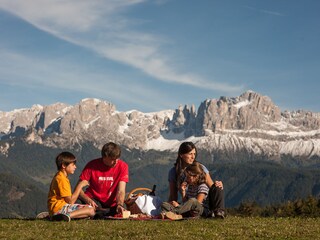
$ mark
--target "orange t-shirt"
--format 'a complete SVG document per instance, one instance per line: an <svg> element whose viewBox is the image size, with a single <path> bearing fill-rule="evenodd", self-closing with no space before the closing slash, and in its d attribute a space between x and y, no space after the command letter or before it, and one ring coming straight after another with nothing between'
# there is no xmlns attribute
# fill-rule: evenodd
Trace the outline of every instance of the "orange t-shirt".
<svg viewBox="0 0 320 240"><path fill-rule="evenodd" d="M51 183L50 188L48 195L48 199L47 204L50 215L52 215L60 210L68 202L65 202L64 197L71 197L72 194L71 189L71 185L69 180L62 171L58 171L60 172L57 172L53 179Z"/></svg>

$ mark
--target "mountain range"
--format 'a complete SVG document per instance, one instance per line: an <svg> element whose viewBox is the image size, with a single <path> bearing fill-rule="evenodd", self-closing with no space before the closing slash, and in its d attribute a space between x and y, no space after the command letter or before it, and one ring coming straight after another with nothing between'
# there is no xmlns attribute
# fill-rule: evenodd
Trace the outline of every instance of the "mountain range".
<svg viewBox="0 0 320 240"><path fill-rule="evenodd" d="M217 99L208 99L201 103L196 112L195 106L181 106L177 109L150 113L144 113L134 110L126 112L118 112L113 104L96 99L84 99L74 106L58 103L47 106L35 105L28 109L21 109L10 112L0 112L0 134L2 141L17 138L23 138L30 143L37 143L52 147L69 147L89 141L93 143L99 148L107 141L114 141L130 149L134 148L144 150L152 149L161 151L166 150L176 151L181 141L187 140L194 141L198 148L205 149L213 152L218 150L229 152L245 151L252 154L266 157L271 160L280 161L282 156L289 155L305 159L307 165L311 159L320 157L320 114L302 110L294 111L281 111L271 100L270 98L251 91L248 91L238 97L233 98L221 97ZM1 151L3 155L10 146L2 144Z"/></svg>
<svg viewBox="0 0 320 240"><path fill-rule="evenodd" d="M59 150L71 150L82 156L82 161L78 162L80 170L90 158L97 156L103 144L110 141L114 141L122 146L124 155L132 170L131 174L135 178L135 183L131 183L130 187L145 185L151 185L156 181L159 185L158 189L162 196L167 196L167 185L166 178L167 171L174 162L179 145L184 141L191 141L195 143L202 159L197 159L210 168L215 169L214 174L224 180L226 188L226 201L233 205L239 204L242 200L258 200L245 194L239 195L234 185L245 176L249 176L250 172L243 173L237 180L232 182L227 176L232 173L231 166L238 170L255 162L260 169L267 168L272 172L286 169L286 173L293 171L291 181L295 181L296 175L310 176L310 189L302 194L319 194L320 190L318 185L320 181L318 173L306 173L305 168L315 171L319 169L320 159L320 114L304 110L288 111L282 111L274 104L270 98L252 91L248 91L237 97L221 97L217 99L208 99L202 102L199 107L185 105L173 110L165 110L157 112L145 113L135 110L125 112L117 111L116 106L111 103L97 99L84 99L74 106L62 103L57 103L47 106L35 105L27 109L20 109L9 112L0 112L0 174L7 176L18 175L21 179L29 179L31 185L37 187L45 192L51 178L54 173L54 164L48 164L48 158L52 160ZM17 193L17 183L11 190L5 191L9 196L2 201L17 199L12 197L12 193ZM284 195L269 202L288 200L291 196ZM275 165L267 167L260 161ZM146 170L139 177L137 173L143 169ZM261 203L268 203L266 195ZM283 184L290 189L290 183ZM40 166L41 172L34 170ZM245 189L254 189L253 185ZM24 196L18 194L21 200ZM284 187L284 191L290 191ZM9 214L2 216L13 216Z"/></svg>

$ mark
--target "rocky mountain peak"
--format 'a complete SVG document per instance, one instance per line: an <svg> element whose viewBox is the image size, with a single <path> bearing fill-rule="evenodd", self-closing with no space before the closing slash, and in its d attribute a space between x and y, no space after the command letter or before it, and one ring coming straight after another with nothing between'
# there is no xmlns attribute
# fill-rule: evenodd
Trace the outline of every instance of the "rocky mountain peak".
<svg viewBox="0 0 320 240"><path fill-rule="evenodd" d="M113 104L97 99L84 99L74 106L58 103L47 106L36 105L29 109L23 109L10 112L0 112L0 134L1 140L17 138L24 138L29 142L36 142L48 146L57 146L64 147L82 144L87 141L92 142L99 148L107 141L115 141L129 148L175 150L181 141L189 139L198 143L198 147L209 149L218 149L225 151L245 149L256 154L270 155L277 159L282 154L297 154L297 149L304 155L311 156L320 156L320 114L300 110L291 112L286 111L282 113L269 97L261 95L252 91L248 91L237 97L221 97L217 99L208 99L202 102L196 111L196 106L180 105L177 109L151 113L145 113L135 110L120 113ZM7 145L3 145L3 149L8 149ZM303 148L296 148L297 144Z"/></svg>
<svg viewBox="0 0 320 240"><path fill-rule="evenodd" d="M182 106L180 105L178 109L176 109L171 121L169 123L169 129L175 133L176 134L178 134L185 131L185 135L191 135L195 132L194 131L190 129L193 128L195 123L196 116L196 112L193 104L190 108L188 105Z"/></svg>
<svg viewBox="0 0 320 240"><path fill-rule="evenodd" d="M282 113L282 117L289 123L293 126L296 127L301 128L304 130L315 130L320 129L320 115L319 113L315 113L308 111L302 110L299 110L295 111L291 111L293 112L285 111Z"/></svg>
<svg viewBox="0 0 320 240"><path fill-rule="evenodd" d="M245 93L241 95L240 94L239 100L240 98L240 102L244 100L249 102L250 107L254 110L255 110L264 116L266 121L270 121L275 122L280 121L281 117L281 113L280 109L276 106L268 96L263 96L251 91L249 91Z"/></svg>
<svg viewBox="0 0 320 240"><path fill-rule="evenodd" d="M56 103L48 106L44 106L35 116L32 122L32 125L34 129L40 132L46 131L46 133L50 133L58 130L57 127L57 121L63 117L68 111L68 110L72 107L68 105L63 103Z"/></svg>
<svg viewBox="0 0 320 240"><path fill-rule="evenodd" d="M273 103L269 97L258 95L260 94L250 91L249 91L235 98L221 97L218 99L208 99L201 103L196 114L194 107L190 110L186 105L184 108L180 106L176 111L171 122L171 128L173 132L178 133L185 131L185 138L193 135L202 136L209 132L217 132L227 130L247 130L255 128L260 128L266 122L277 122L281 120L281 110Z"/></svg>

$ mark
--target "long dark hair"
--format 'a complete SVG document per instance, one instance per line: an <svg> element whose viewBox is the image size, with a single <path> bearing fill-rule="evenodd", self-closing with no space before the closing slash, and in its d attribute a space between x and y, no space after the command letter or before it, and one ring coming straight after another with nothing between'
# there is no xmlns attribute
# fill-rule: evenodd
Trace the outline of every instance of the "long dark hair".
<svg viewBox="0 0 320 240"><path fill-rule="evenodd" d="M196 162L197 152L196 146L191 142L183 142L180 146L178 152L178 154L175 165L177 181L177 186L179 186L181 181L181 176L187 166L185 162L183 160L180 155L182 155L188 153L194 149L196 153L194 162Z"/></svg>

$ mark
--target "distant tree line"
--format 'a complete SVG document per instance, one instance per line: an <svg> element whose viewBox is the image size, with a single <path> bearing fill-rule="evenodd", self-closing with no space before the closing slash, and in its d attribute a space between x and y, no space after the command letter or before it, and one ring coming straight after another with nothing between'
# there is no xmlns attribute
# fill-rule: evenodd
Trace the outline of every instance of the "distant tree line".
<svg viewBox="0 0 320 240"><path fill-rule="evenodd" d="M284 203L276 205L272 205L261 207L255 202L244 202L240 204L238 208L232 208L228 209L228 215L245 216L249 216L272 217L320 217L320 199L313 196L309 196L305 199L298 199L294 201L288 201Z"/></svg>

